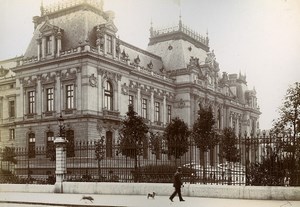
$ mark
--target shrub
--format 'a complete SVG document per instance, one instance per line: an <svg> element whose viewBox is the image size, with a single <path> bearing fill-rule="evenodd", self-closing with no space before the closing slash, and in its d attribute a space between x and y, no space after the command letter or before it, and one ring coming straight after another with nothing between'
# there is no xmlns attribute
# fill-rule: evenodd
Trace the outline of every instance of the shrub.
<svg viewBox="0 0 300 207"><path fill-rule="evenodd" d="M169 165L165 164L167 165L150 165L144 166L138 169L136 173L135 171L132 172L134 177L138 178L139 182L161 183L172 183L173 181L173 176L177 169L177 167L173 165ZM184 180L190 178L192 174L193 173L197 172L193 169L182 167L182 179Z"/></svg>

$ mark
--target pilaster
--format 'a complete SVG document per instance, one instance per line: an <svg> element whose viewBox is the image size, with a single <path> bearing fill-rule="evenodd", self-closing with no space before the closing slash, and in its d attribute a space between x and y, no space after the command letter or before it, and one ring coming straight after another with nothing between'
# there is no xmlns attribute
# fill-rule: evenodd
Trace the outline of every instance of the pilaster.
<svg viewBox="0 0 300 207"><path fill-rule="evenodd" d="M149 117L152 124L154 121L154 112L155 114L154 109L154 91L152 87L151 86L151 91L150 102L149 113L150 117Z"/></svg>
<svg viewBox="0 0 300 207"><path fill-rule="evenodd" d="M57 98L55 100L55 104L57 113L60 113L62 109L62 107L61 103L63 99L62 95L61 94L61 73L62 72L58 71L56 73L56 86L55 84L56 96Z"/></svg>

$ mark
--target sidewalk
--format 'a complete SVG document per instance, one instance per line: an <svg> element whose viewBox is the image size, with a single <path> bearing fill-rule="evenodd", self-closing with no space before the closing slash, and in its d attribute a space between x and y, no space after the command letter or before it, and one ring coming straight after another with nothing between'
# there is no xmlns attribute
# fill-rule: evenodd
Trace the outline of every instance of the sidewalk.
<svg viewBox="0 0 300 207"><path fill-rule="evenodd" d="M86 200L82 200L82 194L66 194L32 193L1 193L0 194L0 207L25 206L69 206L103 206L110 207L114 206L119 207L123 206L134 207L168 207L166 206L175 207L179 206L182 207L189 207L193 206L198 207L265 207L300 207L300 201L288 201L266 200L248 200L226 199L207 198L195 197L185 197L186 202L179 202L178 197L174 197L174 202L170 201L167 196L160 196L158 195L153 199L138 195L97 195L93 194L84 196L92 196L94 200L93 202Z"/></svg>

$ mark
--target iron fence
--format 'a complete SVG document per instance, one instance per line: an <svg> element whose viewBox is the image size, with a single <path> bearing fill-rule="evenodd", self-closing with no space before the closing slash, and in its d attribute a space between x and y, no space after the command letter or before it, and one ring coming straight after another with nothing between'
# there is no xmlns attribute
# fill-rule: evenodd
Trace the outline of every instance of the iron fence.
<svg viewBox="0 0 300 207"><path fill-rule="evenodd" d="M299 186L300 182L300 167L299 138L287 137L240 137L235 147L238 149L238 162L229 162L220 156L224 145L222 142L206 152L202 153L192 141L190 141L186 151L178 160L168 154L168 147L163 141L159 145L158 151L153 151L154 147L150 143L146 143L140 147L139 153L136 157L132 154L123 155L120 145L111 143L98 146L96 141L80 141L72 144L72 149L67 148L67 171L65 177L65 181L83 182L172 182L172 178L177 166L183 167L183 173L182 177L184 182L209 184L214 185L290 185ZM55 181L55 162L49 151L46 147L37 147L34 151L34 157L30 154L27 148L14 148L15 157L17 161L16 164L4 158L2 148L1 155L1 177L0 182L39 183L46 183L53 184Z"/></svg>

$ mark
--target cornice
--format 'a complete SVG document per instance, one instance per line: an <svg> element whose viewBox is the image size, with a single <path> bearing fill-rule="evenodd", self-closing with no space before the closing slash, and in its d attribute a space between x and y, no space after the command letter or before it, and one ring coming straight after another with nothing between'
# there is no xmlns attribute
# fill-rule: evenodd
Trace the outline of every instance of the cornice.
<svg viewBox="0 0 300 207"><path fill-rule="evenodd" d="M200 48L207 52L209 52L209 46L207 46L191 37L188 35L180 31L173 31L175 32L171 32L164 34L158 35L160 36L151 37L148 45L150 46L160 42L162 42L170 40L185 40L192 43L194 45L198 48Z"/></svg>
<svg viewBox="0 0 300 207"><path fill-rule="evenodd" d="M151 57L159 60L162 61L162 58L159 56L149 52L145 50L139 48L128 43L121 40L118 41L120 41L120 45L122 45L134 50L141 53L145 55L147 55Z"/></svg>

